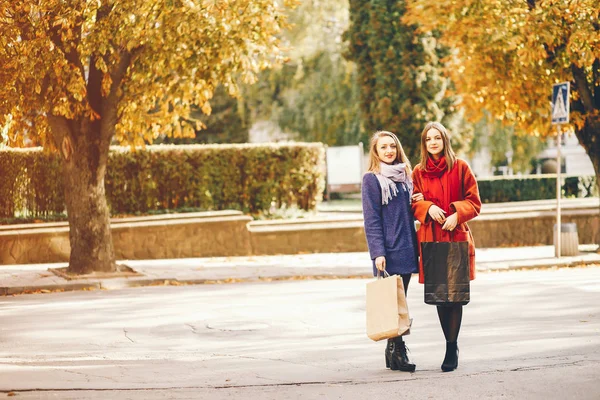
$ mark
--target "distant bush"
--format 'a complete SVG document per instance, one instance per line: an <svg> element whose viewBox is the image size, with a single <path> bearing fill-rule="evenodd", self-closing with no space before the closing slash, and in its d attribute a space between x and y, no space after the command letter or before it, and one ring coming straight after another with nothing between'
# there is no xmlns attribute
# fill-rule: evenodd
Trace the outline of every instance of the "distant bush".
<svg viewBox="0 0 600 400"><path fill-rule="evenodd" d="M478 179L479 191L483 203L492 203L549 199L556 198L556 175L545 175L521 177L499 177ZM587 197L598 196L595 176L563 176L562 195L565 197Z"/></svg>
<svg viewBox="0 0 600 400"><path fill-rule="evenodd" d="M297 207L303 210L313 210L320 199L324 188L324 171L325 147L318 143L255 144L223 145L148 146L134 151L124 147L111 147L105 181L107 200L112 214L143 214L158 210L189 208L207 210L235 209L250 213L259 213L274 207ZM62 178L58 155L46 153L39 149L11 149L0 151L0 218L27 217L41 217L61 214L65 212Z"/></svg>

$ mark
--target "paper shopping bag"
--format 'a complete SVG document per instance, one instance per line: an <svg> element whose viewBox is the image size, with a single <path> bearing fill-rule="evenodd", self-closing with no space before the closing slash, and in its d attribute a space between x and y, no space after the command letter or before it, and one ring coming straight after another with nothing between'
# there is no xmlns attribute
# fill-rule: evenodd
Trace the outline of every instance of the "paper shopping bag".
<svg viewBox="0 0 600 400"><path fill-rule="evenodd" d="M422 242L421 245L425 287L424 294L424 299L425 303L433 305L460 304L465 305L469 303L470 299L470 286L469 265L468 242L464 241L457 242Z"/></svg>
<svg viewBox="0 0 600 400"><path fill-rule="evenodd" d="M403 284L401 277L396 275L376 279L371 282L367 283L366 294L366 308L367 334L369 338L375 341L386 339L409 334L411 324Z"/></svg>

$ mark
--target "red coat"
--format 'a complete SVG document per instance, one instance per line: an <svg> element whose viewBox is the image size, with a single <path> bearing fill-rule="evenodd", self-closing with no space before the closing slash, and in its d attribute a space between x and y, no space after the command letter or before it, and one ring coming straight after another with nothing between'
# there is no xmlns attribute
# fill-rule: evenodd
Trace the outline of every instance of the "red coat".
<svg viewBox="0 0 600 400"><path fill-rule="evenodd" d="M468 241L469 249L470 277L472 281L475 277L475 247L473 237L466 222L479 215L481 204L477 183L475 178L467 163L457 158L454 168L458 168L459 179L462 183L462 200L452 202L449 206L450 213L454 212L458 213L458 223L451 235L441 229L441 225L432 220L428 213L429 208L434 203L427 198L443 198L443 194L439 193L439 189L428 184L429 179L424 177L422 170L418 164L413 172L414 193L423 193L425 200L412 203L412 208L415 218L422 224L417 233L418 243L425 241L434 241L434 228L436 241ZM424 284L424 279L421 250L419 245L420 260L419 265L419 282ZM441 204L435 204L443 208ZM441 183L445 181L440 179Z"/></svg>

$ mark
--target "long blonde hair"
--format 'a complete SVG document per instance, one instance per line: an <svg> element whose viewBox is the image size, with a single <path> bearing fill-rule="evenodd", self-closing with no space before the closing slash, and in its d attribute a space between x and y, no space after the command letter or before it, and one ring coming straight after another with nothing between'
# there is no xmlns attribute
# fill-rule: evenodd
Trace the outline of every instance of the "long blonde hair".
<svg viewBox="0 0 600 400"><path fill-rule="evenodd" d="M441 123L435 122L430 122L426 124L426 125L421 134L421 158L419 166L423 171L427 170L427 159L431 157L426 147L426 140L428 131L432 129L437 129L441 134L443 142L444 149L443 150L446 161L448 168L448 172L452 169L456 160L456 155L452 149L451 144L448 133L446 129Z"/></svg>
<svg viewBox="0 0 600 400"><path fill-rule="evenodd" d="M369 148L369 163L368 172L379 173L380 171L380 162L382 162L378 156L376 146L377 146L377 142L381 137L386 136L391 137L394 141L396 145L397 150L396 161L403 163L406 165L407 176L411 177L412 171L410 162L405 153L399 140L395 134L391 132L387 131L376 131L371 138Z"/></svg>

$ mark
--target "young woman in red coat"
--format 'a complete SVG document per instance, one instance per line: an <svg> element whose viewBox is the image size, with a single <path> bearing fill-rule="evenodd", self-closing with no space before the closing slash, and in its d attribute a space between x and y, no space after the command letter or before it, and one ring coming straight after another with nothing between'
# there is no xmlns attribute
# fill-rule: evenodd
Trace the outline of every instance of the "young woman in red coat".
<svg viewBox="0 0 600 400"><path fill-rule="evenodd" d="M475 279L475 248L472 235L466 223L480 213L481 203L476 179L465 161L456 158L451 146L447 131L441 123L429 122L421 133L421 160L413 172L414 193L423 193L424 200L411 203L414 215L421 225L417 233L418 243L437 241L467 241L469 245L470 280ZM446 341L446 354L441 367L443 371L452 371L458 367L458 352L457 341L462 319L462 304L450 304L446 306L437 306L437 311ZM422 256L419 267L419 282L424 283Z"/></svg>

